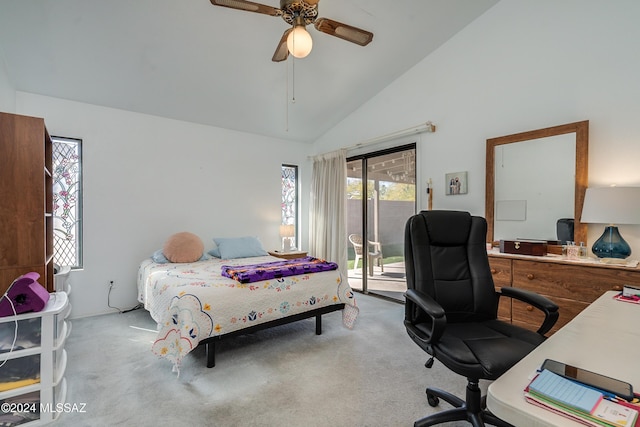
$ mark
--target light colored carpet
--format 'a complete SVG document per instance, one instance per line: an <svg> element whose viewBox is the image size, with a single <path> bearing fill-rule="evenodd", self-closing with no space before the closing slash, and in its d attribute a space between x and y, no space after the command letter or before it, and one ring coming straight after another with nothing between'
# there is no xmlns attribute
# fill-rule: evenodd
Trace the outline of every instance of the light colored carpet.
<svg viewBox="0 0 640 427"><path fill-rule="evenodd" d="M443 402L440 409L429 407L424 391L427 386L441 387L463 397L466 380L452 373L436 361L432 370L424 367L427 356L406 334L403 324L404 305L356 293L360 314L352 331L342 325L340 311L323 316L323 334L317 337L312 319L224 341L217 345L216 368L206 369L204 348L198 348L184 359L179 378L173 371L170 363L153 355L150 350L155 334L155 323L144 310L72 320L72 332L66 344L68 359L66 374L68 384L67 403L86 404L84 413L65 413L53 424L61 426L155 426L163 425L190 426L408 426L428 413L450 408ZM459 422L450 426L469 425Z"/></svg>

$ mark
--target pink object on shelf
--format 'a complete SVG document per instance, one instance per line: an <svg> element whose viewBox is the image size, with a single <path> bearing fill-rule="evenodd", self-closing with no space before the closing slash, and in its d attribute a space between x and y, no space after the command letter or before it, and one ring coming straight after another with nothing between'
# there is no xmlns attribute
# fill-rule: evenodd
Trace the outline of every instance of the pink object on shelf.
<svg viewBox="0 0 640 427"><path fill-rule="evenodd" d="M49 291L36 281L41 276L35 272L29 272L15 279L5 294L0 301L0 317L9 316L33 311L37 312L43 310L50 297Z"/></svg>

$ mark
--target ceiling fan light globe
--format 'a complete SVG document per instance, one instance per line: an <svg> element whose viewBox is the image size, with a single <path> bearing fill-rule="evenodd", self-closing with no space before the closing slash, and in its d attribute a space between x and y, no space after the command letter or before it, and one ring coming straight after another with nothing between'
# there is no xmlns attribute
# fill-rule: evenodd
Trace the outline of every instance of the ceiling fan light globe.
<svg viewBox="0 0 640 427"><path fill-rule="evenodd" d="M310 35L302 25L298 25L290 33L287 38L287 47L289 51L294 57L299 58L304 58L311 52L313 43Z"/></svg>

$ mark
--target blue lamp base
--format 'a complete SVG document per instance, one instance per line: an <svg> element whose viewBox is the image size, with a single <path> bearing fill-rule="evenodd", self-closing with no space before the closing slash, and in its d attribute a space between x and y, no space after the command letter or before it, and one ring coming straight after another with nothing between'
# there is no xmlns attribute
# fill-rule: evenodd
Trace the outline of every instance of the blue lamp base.
<svg viewBox="0 0 640 427"><path fill-rule="evenodd" d="M618 226L607 226L602 235L592 246L592 250L595 255L600 258L619 258L623 259L629 257L631 253L631 249L627 242L623 239L618 230Z"/></svg>

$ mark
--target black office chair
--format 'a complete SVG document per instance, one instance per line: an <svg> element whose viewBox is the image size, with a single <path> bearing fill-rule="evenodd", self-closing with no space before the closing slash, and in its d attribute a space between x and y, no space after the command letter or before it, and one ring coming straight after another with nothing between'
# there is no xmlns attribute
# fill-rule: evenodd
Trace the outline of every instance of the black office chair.
<svg viewBox="0 0 640 427"><path fill-rule="evenodd" d="M407 278L406 307L404 324L409 335L422 349L432 356L425 365L430 368L435 357L452 371L467 378L466 401L440 389L426 388L428 403L433 407L437 406L441 397L455 408L428 416L415 422L415 426L428 426L458 420L466 420L476 427L488 424L505 427L511 426L488 412L478 384L480 379L495 380L545 340L544 334L558 321L558 306L548 299L532 292L506 286L500 291L495 290L486 252L486 219L472 216L468 212L448 211L423 211L408 220L405 230L405 265ZM522 300L544 312L546 318L536 333L497 319L498 301L501 296Z"/></svg>

